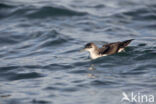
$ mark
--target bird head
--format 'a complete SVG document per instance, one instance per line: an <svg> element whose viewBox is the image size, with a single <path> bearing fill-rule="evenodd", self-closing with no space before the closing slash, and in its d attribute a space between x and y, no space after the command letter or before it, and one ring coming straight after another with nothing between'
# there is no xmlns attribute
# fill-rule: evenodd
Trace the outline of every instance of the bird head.
<svg viewBox="0 0 156 104"><path fill-rule="evenodd" d="M83 51L87 51L91 52L95 50L96 49L96 45L93 43L87 43L83 49L81 50Z"/></svg>

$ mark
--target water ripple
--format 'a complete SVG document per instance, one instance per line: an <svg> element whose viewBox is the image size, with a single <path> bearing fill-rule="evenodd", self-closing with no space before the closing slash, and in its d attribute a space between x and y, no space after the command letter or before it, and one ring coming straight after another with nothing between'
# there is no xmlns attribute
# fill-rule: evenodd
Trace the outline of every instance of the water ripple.
<svg viewBox="0 0 156 104"><path fill-rule="evenodd" d="M0 9L1 9L0 14L3 18L9 16L21 17L22 15L22 17L35 18L46 18L50 17L63 16L82 16L87 14L88 13L76 11L68 9L64 7L60 7L48 6L40 7L40 8L33 6L20 6L22 5L14 6L4 4L0 4L1 8ZM2 8L3 9L7 9L9 10L5 10L5 14L1 12L3 12ZM11 9L13 10L10 10Z"/></svg>

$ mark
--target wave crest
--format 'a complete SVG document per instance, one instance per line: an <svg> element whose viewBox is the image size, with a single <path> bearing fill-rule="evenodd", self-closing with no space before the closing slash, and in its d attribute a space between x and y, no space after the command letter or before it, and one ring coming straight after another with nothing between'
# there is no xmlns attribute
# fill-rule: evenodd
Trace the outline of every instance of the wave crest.
<svg viewBox="0 0 156 104"><path fill-rule="evenodd" d="M33 18L41 18L53 16L81 16L86 14L87 13L83 13L76 11L70 10L65 8L51 7L43 7L39 9L34 11L34 12L31 13L27 15L28 17Z"/></svg>

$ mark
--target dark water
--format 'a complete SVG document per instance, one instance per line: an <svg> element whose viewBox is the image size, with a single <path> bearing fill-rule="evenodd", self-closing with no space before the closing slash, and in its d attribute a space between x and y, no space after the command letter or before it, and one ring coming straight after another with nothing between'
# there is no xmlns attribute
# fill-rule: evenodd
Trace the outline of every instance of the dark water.
<svg viewBox="0 0 156 104"><path fill-rule="evenodd" d="M129 94L132 92L156 95L156 0L1 0L0 3L0 104L121 104L122 92L125 92ZM135 39L126 50L125 52L110 56L105 57L95 60L90 60L88 57L88 53L80 53L79 50L88 42L94 42L100 46L105 43L129 39ZM124 102L124 104L132 104L128 102Z"/></svg>

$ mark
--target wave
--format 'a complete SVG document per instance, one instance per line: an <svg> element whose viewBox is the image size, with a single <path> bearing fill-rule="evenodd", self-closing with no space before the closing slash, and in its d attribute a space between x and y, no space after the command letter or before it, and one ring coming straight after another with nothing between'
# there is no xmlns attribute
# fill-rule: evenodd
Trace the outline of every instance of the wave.
<svg viewBox="0 0 156 104"><path fill-rule="evenodd" d="M87 14L85 13L80 12L71 10L65 8L53 7L43 7L39 9L32 12L33 13L27 14L28 17L33 18L41 18L55 16L81 16Z"/></svg>
<svg viewBox="0 0 156 104"><path fill-rule="evenodd" d="M137 23L135 21L139 22L139 21L145 24L144 25L145 26L146 26L150 28L151 26L152 28L156 25L154 24L149 24L145 22L154 21L156 20L156 13L155 15L156 10L155 8L156 6L154 5L150 5L148 6L140 6L139 8L139 5L136 9L136 7L134 8L130 8L130 9L115 13L116 14L111 15L110 19L111 18L113 19L117 19L122 23L127 24L131 22ZM143 26L143 25L142 23L141 26Z"/></svg>
<svg viewBox="0 0 156 104"><path fill-rule="evenodd" d="M41 42L38 44L38 48L42 48L54 46L62 44L73 40L72 38L67 36L63 34L62 34L56 30L52 30L43 34L39 34L41 35L38 37L37 36L37 40Z"/></svg>
<svg viewBox="0 0 156 104"><path fill-rule="evenodd" d="M141 7L141 8L134 9L123 13L123 15L129 16L133 17L134 20L155 20L156 16L154 12L155 11L156 12L154 9L152 10L149 8L145 7Z"/></svg>
<svg viewBox="0 0 156 104"><path fill-rule="evenodd" d="M5 3L0 3L0 9L13 8L14 6L13 5L3 4Z"/></svg>
<svg viewBox="0 0 156 104"><path fill-rule="evenodd" d="M14 6L2 4L0 4L0 9L4 8L3 9L3 10L0 11L0 13L1 19L3 15L3 19L5 17L15 16L16 18L19 17L34 18L45 18L49 17L62 16L81 16L86 15L86 13L72 10L68 9L64 7L59 7L45 6L40 8L33 6ZM8 9L5 9L6 8Z"/></svg>
<svg viewBox="0 0 156 104"><path fill-rule="evenodd" d="M12 76L10 76L10 80L18 80L27 79L31 79L43 77L43 75L39 73L35 72L31 72L29 73L22 73L18 74L16 73L12 73Z"/></svg>
<svg viewBox="0 0 156 104"><path fill-rule="evenodd" d="M2 3L0 3L0 19L5 17L10 16L8 15L12 12L11 11L14 7L14 6Z"/></svg>
<svg viewBox="0 0 156 104"><path fill-rule="evenodd" d="M22 73L18 73L14 71L18 71L16 70L20 69L22 68L20 66L2 66L4 67L0 67L1 73L0 75L3 76L3 80L19 80L24 79L28 79L32 78L30 79L37 78L45 76L44 75L40 73L36 72Z"/></svg>

